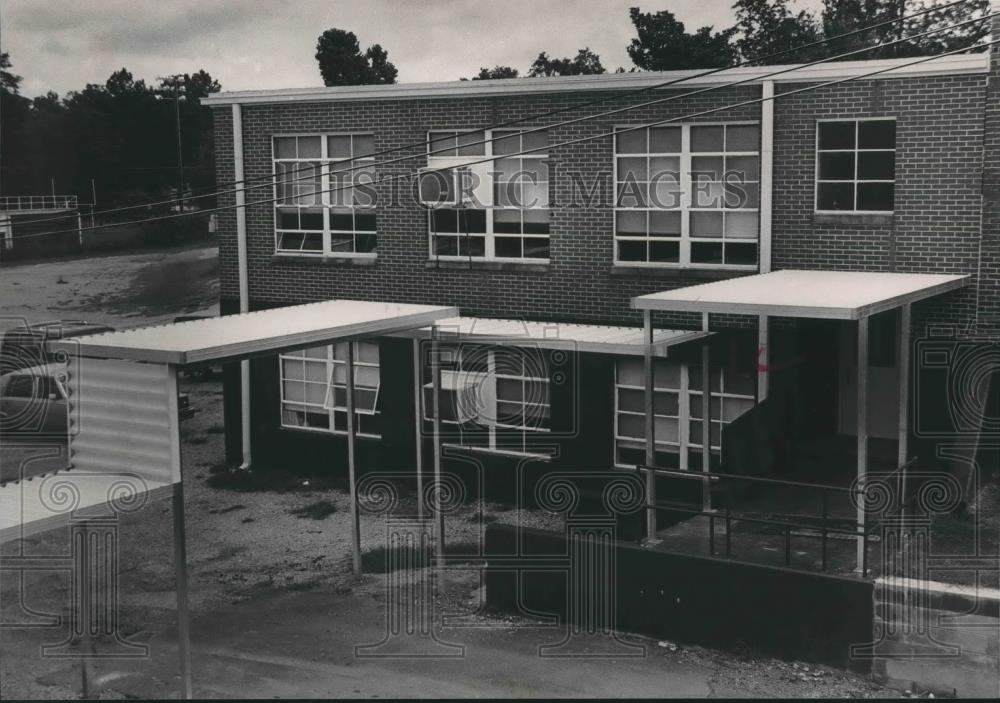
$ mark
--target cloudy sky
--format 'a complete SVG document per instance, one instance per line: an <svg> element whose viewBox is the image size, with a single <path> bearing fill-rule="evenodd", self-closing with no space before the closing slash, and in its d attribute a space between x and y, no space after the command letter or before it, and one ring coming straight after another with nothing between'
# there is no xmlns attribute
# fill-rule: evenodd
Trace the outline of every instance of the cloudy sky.
<svg viewBox="0 0 1000 703"><path fill-rule="evenodd" d="M322 84L314 56L316 39L324 29L335 26L356 32L363 49L373 43L381 43L398 69L400 82L451 80L477 73L480 66L513 65L524 73L540 50L561 58L586 45L598 53L607 69L632 65L624 49L635 34L628 18L628 6L638 4L645 12L669 8L690 30L706 24L720 28L733 24L732 0L426 0L101 0L6 0L0 4L0 46L11 55L15 72L23 76L22 93L31 97L53 89L61 94L93 82L103 83L111 72L125 65L136 76L154 82L157 76L206 69L228 90L313 86ZM820 0L797 0L802 7L816 7Z"/></svg>

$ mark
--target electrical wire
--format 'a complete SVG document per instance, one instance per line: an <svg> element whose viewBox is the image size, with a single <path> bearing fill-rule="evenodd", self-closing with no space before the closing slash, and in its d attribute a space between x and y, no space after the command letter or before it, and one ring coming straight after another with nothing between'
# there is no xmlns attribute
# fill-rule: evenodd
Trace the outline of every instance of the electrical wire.
<svg viewBox="0 0 1000 703"><path fill-rule="evenodd" d="M673 79L623 93L617 93L597 99L482 127L455 134L459 138L551 116L637 95L696 80L739 67L767 61L818 46L831 43L892 24L904 21L971 1L967 0L954 0L948 3L927 8L911 14L869 25L855 30L758 57L747 59L692 75ZM277 181L278 174L224 182L220 185L244 184L261 181L260 185L224 190L158 201L143 203L87 213L92 217L140 209L146 209L224 195L270 187L278 183L292 183L317 177L315 166L305 166L285 171L284 175L310 170L312 174L296 179ZM993 14L898 40L887 44L880 44L827 59L833 60L897 43L908 41L930 34L989 19ZM429 139L422 142L416 142L356 157L338 160L337 164L354 161L360 158L373 158L414 148L431 146L434 142ZM64 219L63 216L30 220L34 224ZM383 165L417 157L424 154L419 153L378 164ZM346 173L368 167L359 166L354 168L325 174ZM471 146L494 141L489 139L464 146ZM518 133L522 134L549 128L548 127ZM324 176L323 167L319 167L319 177ZM635 109L652 103L627 108ZM816 63L797 66L801 68ZM683 95L672 99L687 97Z"/></svg>

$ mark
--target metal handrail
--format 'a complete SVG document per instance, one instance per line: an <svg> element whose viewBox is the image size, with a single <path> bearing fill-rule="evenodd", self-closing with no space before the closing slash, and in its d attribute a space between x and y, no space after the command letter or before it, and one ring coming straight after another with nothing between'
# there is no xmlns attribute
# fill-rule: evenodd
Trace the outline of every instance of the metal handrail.
<svg viewBox="0 0 1000 703"><path fill-rule="evenodd" d="M784 485L792 487L832 491L846 493L857 493L861 489L846 487L770 478L718 472L708 472L679 469L670 469L646 465L639 465L636 470L642 472L651 471L662 474L701 480L707 479L711 480L725 478L753 482L767 483L773 485Z"/></svg>
<svg viewBox="0 0 1000 703"><path fill-rule="evenodd" d="M683 478L714 481L729 479L821 491L822 512L819 526L801 522L754 517L733 517L730 506L726 507L724 516L719 516L718 511L692 508L679 504L658 501L645 507L647 511L661 509L709 517L709 554L715 557L715 519L724 519L726 526L726 556L731 557L731 524L734 519L746 522L783 528L785 543L785 567L791 567L791 530L818 530L821 543L821 568L825 573L828 569L828 537L831 533L863 538L861 573L865 577L868 573L868 546L870 534L881 524L881 520L871 523L854 522L854 530L829 526L829 495L831 491L844 494L864 496L864 486L846 487L719 472L706 472L677 469L669 469L646 465L640 465L635 468L637 472L652 472L658 474ZM877 474L880 480L890 480L894 477L902 478L907 470L918 458L914 457L887 474ZM899 510L905 509L907 503L906 496L901 496Z"/></svg>

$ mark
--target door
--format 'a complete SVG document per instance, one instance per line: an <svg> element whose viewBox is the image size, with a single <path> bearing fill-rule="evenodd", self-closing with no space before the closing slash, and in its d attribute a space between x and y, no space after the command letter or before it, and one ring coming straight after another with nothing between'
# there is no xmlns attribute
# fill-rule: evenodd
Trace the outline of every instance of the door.
<svg viewBox="0 0 1000 703"><path fill-rule="evenodd" d="M892 310L869 317L869 359L867 424L869 437L892 439L898 439L898 402L900 389L898 355L898 310ZM852 436L856 435L857 351L857 322L843 322L839 337L839 388L838 433Z"/></svg>

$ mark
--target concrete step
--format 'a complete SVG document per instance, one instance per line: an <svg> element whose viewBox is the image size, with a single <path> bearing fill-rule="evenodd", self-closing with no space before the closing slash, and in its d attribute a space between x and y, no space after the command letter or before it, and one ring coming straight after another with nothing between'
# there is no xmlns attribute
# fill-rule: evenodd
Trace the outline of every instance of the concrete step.
<svg viewBox="0 0 1000 703"><path fill-rule="evenodd" d="M919 647L923 641L918 631L922 630L930 636L929 642L935 641L942 644L960 647L962 651L989 656L996 657L1000 654L1000 619L971 616L960 616L949 612L932 609L917 609L912 614L888 616L886 604L876 606L875 624L877 632L892 632L894 641L908 642ZM903 617L910 618L909 633L904 631Z"/></svg>

